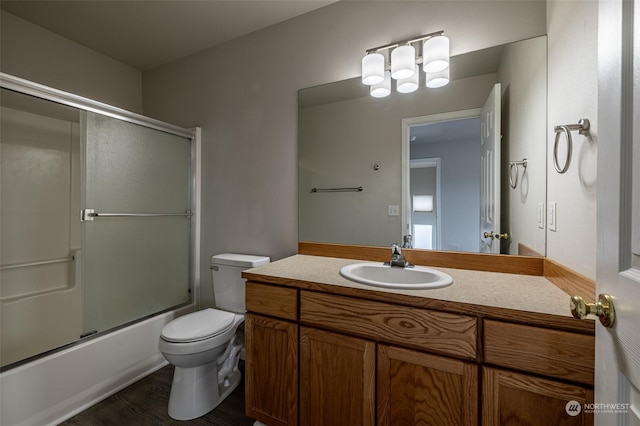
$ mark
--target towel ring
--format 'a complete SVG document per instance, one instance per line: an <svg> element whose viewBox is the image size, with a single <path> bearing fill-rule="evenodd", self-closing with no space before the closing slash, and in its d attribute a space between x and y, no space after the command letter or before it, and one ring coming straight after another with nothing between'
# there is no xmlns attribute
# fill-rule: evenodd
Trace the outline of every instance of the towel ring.
<svg viewBox="0 0 640 426"><path fill-rule="evenodd" d="M553 154L553 160L555 169L558 173L563 174L567 171L570 165L572 156L572 140L571 131L578 130L579 134L583 135L587 134L590 128L590 122L587 118L579 120L578 124L564 125L559 125L554 127L555 134L555 138ZM567 143L567 156L563 167L560 167L558 159L558 149L560 137L562 133L566 133Z"/></svg>
<svg viewBox="0 0 640 426"><path fill-rule="evenodd" d="M518 166L521 165L525 171L527 167L527 158L523 158L523 161L510 161L509 166L509 181L510 185L514 190L517 186L518 182ZM513 174L515 169L515 175Z"/></svg>

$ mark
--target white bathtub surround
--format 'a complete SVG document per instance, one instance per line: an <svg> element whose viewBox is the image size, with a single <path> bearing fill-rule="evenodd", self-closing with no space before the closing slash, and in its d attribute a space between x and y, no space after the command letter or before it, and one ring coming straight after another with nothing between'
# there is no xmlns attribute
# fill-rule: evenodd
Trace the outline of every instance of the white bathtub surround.
<svg viewBox="0 0 640 426"><path fill-rule="evenodd" d="M56 425L168 364L157 348L157 340L164 325L176 317L193 310L194 306L190 305L184 308L163 314L24 365L0 374L0 422L1 426Z"/></svg>

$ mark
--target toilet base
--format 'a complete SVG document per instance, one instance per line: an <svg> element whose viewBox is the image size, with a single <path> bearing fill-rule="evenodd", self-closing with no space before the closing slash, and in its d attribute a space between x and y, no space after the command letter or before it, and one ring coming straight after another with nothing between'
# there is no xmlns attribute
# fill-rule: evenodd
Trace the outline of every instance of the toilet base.
<svg viewBox="0 0 640 426"><path fill-rule="evenodd" d="M211 363L191 368L175 367L168 407L168 415L175 420L191 420L203 416L218 406L239 384L241 380L241 372L237 369L222 383L218 384L218 371L215 360Z"/></svg>

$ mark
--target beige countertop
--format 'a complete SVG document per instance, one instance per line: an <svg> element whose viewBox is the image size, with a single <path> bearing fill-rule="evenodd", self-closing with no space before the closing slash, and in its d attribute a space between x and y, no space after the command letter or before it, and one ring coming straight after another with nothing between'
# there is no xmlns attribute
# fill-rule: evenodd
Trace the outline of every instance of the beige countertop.
<svg viewBox="0 0 640 426"><path fill-rule="evenodd" d="M444 310L478 314L526 323L533 322L539 325L571 329L578 331L590 332L594 327L594 321L580 321L572 318L569 307L570 296L543 277L535 276L434 267L453 277L454 285L439 289L413 290L381 288L353 282L341 276L339 272L342 267L349 264L363 262L359 260L305 255L298 254L269 264L247 270L243 274L247 279L294 287L303 288L333 293Z"/></svg>

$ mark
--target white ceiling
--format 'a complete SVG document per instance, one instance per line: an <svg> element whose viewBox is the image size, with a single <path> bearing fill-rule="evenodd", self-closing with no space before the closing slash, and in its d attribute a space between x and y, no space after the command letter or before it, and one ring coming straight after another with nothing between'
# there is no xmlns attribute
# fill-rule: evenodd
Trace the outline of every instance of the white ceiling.
<svg viewBox="0 0 640 426"><path fill-rule="evenodd" d="M117 0L34 1L30 0L9 1L1 0L0 8L15 15L142 71L151 69L260 29L328 5L336 0L150 0L123 1Z"/></svg>
<svg viewBox="0 0 640 426"><path fill-rule="evenodd" d="M412 126L410 130L411 145L429 143L448 143L460 141L465 141L480 138L480 117L469 118L435 122Z"/></svg>

